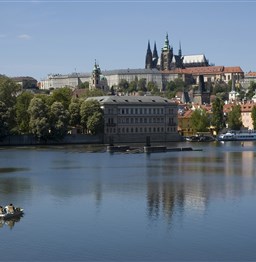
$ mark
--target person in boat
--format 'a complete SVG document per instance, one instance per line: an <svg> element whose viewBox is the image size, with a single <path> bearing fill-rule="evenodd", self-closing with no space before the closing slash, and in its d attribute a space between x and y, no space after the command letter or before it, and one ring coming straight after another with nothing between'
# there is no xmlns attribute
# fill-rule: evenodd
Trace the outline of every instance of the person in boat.
<svg viewBox="0 0 256 262"><path fill-rule="evenodd" d="M5 207L6 212L9 213L14 213L15 211L15 209L12 203L9 204L9 205Z"/></svg>
<svg viewBox="0 0 256 262"><path fill-rule="evenodd" d="M5 212L4 208L1 206L0 207L0 214L4 214Z"/></svg>

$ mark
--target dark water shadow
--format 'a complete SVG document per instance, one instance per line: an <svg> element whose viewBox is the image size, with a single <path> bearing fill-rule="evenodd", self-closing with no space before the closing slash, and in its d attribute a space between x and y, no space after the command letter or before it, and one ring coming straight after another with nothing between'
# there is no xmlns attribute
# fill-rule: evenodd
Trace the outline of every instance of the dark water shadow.
<svg viewBox="0 0 256 262"><path fill-rule="evenodd" d="M30 169L26 168L22 168L8 167L3 167L1 168L0 169L0 174L3 173L10 173L23 171L27 171Z"/></svg>

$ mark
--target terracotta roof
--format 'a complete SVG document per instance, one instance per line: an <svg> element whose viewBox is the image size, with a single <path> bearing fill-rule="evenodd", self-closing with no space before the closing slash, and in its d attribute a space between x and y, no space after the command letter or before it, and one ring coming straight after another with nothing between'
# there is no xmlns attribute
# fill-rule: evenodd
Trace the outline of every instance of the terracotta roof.
<svg viewBox="0 0 256 262"><path fill-rule="evenodd" d="M178 68L171 70L161 71L161 73L172 74L182 74L203 75L212 75L228 73L244 73L242 69L238 66L234 67L214 66L206 66L204 67L194 67L182 69Z"/></svg>
<svg viewBox="0 0 256 262"><path fill-rule="evenodd" d="M249 77L256 77L256 72L249 72L244 76Z"/></svg>
<svg viewBox="0 0 256 262"><path fill-rule="evenodd" d="M241 104L241 112L251 112L254 106L256 106L256 104L254 103L244 103L246 104Z"/></svg>
<svg viewBox="0 0 256 262"><path fill-rule="evenodd" d="M177 69L169 70L164 70L160 72L163 74L190 74L186 72L186 69L176 68Z"/></svg>
<svg viewBox="0 0 256 262"><path fill-rule="evenodd" d="M178 118L190 118L194 111L192 110L189 110L185 111L183 115L178 115Z"/></svg>
<svg viewBox="0 0 256 262"><path fill-rule="evenodd" d="M235 104L225 104L223 107L223 112L225 113L229 113L231 111L233 106L235 106Z"/></svg>
<svg viewBox="0 0 256 262"><path fill-rule="evenodd" d="M248 103L240 104L239 104L241 108L241 112L243 113L247 112L251 112L254 106L256 106L256 103L250 102L246 102ZM223 112L227 113L231 111L233 106L238 105L236 104L225 104L223 107Z"/></svg>
<svg viewBox="0 0 256 262"><path fill-rule="evenodd" d="M224 67L222 66L209 66L207 67L193 67L185 69L187 73L194 74L219 74L223 72Z"/></svg>
<svg viewBox="0 0 256 262"><path fill-rule="evenodd" d="M234 67L224 67L224 73L243 73L243 70L238 66Z"/></svg>

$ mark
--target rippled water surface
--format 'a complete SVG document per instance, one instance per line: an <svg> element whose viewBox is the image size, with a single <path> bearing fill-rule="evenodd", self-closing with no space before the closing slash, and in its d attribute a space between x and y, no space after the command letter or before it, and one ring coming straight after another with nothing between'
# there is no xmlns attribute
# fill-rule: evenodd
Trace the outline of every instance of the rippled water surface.
<svg viewBox="0 0 256 262"><path fill-rule="evenodd" d="M170 146L189 146L202 149L202 151L172 152L149 154L130 154L118 153L110 154L100 147L84 146L22 148L0 148L0 204L5 205L11 202L25 209L24 216L14 221L0 221L0 261L20 260L25 261L123 261L222 260L236 261L256 260L255 222L256 218L256 143L246 141L243 147L238 143L226 142L228 143L184 144Z"/></svg>

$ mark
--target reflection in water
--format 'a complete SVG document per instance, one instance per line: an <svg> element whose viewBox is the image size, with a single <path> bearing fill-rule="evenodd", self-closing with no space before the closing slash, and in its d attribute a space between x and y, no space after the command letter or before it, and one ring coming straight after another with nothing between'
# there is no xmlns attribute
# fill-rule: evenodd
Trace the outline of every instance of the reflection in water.
<svg viewBox="0 0 256 262"><path fill-rule="evenodd" d="M12 249L10 258L8 252L2 252L1 260L17 260L17 253L21 261L35 261L39 258L43 261L71 261L75 260L92 261L122 261L125 257L126 261L168 261L173 260L214 261L255 260L254 233L256 214L254 207L256 197L255 158L254 148L235 146L204 146L204 151L184 152L171 152L147 155L143 154L118 154L77 152L76 148L24 150L17 149L0 151L0 166L29 168L28 172L7 172L0 174L0 201L7 203L13 202L27 210L26 220L12 230L7 230L20 221L0 221L1 232L0 236L6 241L1 242L2 250Z"/></svg>
<svg viewBox="0 0 256 262"><path fill-rule="evenodd" d="M4 195L10 194L12 193L21 194L25 191L31 191L32 189L32 187L31 182L29 178L20 178L16 177L15 179L13 178L2 177L0 183L0 195L1 199L2 199ZM14 198L11 202L16 202Z"/></svg>
<svg viewBox="0 0 256 262"><path fill-rule="evenodd" d="M238 197L249 192L254 192L256 183L252 183L251 179L255 179L254 164L255 152L246 150L238 152L225 152L213 151L198 155L194 152L187 154L183 154L162 158L164 159L151 159L151 163L148 168L147 196L148 210L148 215L150 219L157 219L162 211L164 217L170 221L174 213L178 213L182 214L185 210L192 210L202 215L206 210L211 198L228 198Z"/></svg>
<svg viewBox="0 0 256 262"><path fill-rule="evenodd" d="M7 167L1 167L0 169L0 173L9 173L14 172L27 171L30 169L26 168L21 168Z"/></svg>
<svg viewBox="0 0 256 262"><path fill-rule="evenodd" d="M8 219L0 219L0 228L1 228L5 225L9 227L11 229L13 228L15 224L19 222L21 219L22 215L20 216Z"/></svg>

